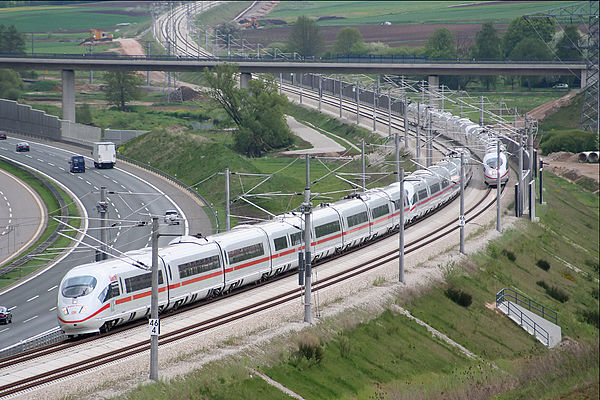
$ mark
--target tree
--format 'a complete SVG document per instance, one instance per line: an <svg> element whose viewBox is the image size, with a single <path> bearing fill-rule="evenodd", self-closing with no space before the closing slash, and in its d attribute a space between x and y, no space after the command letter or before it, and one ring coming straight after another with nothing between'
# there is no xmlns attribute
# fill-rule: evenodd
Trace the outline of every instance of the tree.
<svg viewBox="0 0 600 400"><path fill-rule="evenodd" d="M360 32L357 28L345 27L340 30L337 36L335 45L334 46L334 53L341 55L352 54L358 54L363 53L366 49L362 36Z"/></svg>
<svg viewBox="0 0 600 400"><path fill-rule="evenodd" d="M141 97L141 92L140 87L143 83L142 77L131 71L117 71L113 72L107 72L103 75L106 82L106 92L105 96L109 104L112 104L116 106L121 110L126 110L126 103Z"/></svg>
<svg viewBox="0 0 600 400"><path fill-rule="evenodd" d="M235 77L238 71L237 67L233 65L222 65L215 68L214 72L205 69L205 77L209 87L209 93L213 99L220 103L238 127L234 137L234 145L237 151L241 152L250 157L259 157L265 152L291 145L293 141L291 132L284 118L284 112L288 104L287 99L282 95L278 95L277 86L273 77L268 75L265 79L256 79L250 81L248 90L238 89Z"/></svg>
<svg viewBox="0 0 600 400"><path fill-rule="evenodd" d="M505 56L510 56L517 44L527 38L531 39L536 38L546 43L551 40L556 30L556 27L552 19L548 18L531 18L517 17L511 21L503 37L503 48Z"/></svg>
<svg viewBox="0 0 600 400"><path fill-rule="evenodd" d="M564 28L562 37L558 41L556 45L556 56L561 60L580 60L582 57L581 50L579 47L579 43L581 36L577 29L576 25L569 25Z"/></svg>
<svg viewBox="0 0 600 400"><path fill-rule="evenodd" d="M12 25L7 28L3 25L0 24L0 53L4 53L21 54L25 52L25 42L24 35L18 32L14 25Z"/></svg>
<svg viewBox="0 0 600 400"><path fill-rule="evenodd" d="M299 16L293 26L288 41L290 45L290 49L298 53L303 57L306 58L320 55L323 49L323 39L318 25L316 21L305 16Z"/></svg>
<svg viewBox="0 0 600 400"><path fill-rule="evenodd" d="M438 28L428 40L425 49L425 53L429 58L436 59L455 59L456 57L455 41L454 36L447 28Z"/></svg>
<svg viewBox="0 0 600 400"><path fill-rule="evenodd" d="M24 85L19 75L16 71L9 69L0 69L0 98L3 98L11 100L17 100L21 95L24 89Z"/></svg>
<svg viewBox="0 0 600 400"><path fill-rule="evenodd" d="M476 34L476 39L472 49L473 58L487 60L496 60L502 57L501 41L496 31L491 22L487 22L482 25L482 29ZM479 79L486 87L488 91L490 87L495 85L498 76L483 76Z"/></svg>
<svg viewBox="0 0 600 400"><path fill-rule="evenodd" d="M522 40L516 45L510 55L510 60L551 60L552 58L548 45L541 40L533 37ZM532 77L527 75L526 80L528 88L531 89L532 83ZM535 78L539 83L540 79Z"/></svg>

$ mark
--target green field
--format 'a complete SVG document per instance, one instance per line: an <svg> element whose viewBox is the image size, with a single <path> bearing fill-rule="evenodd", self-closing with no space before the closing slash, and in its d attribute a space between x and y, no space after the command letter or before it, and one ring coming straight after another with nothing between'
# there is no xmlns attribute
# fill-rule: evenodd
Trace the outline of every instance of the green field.
<svg viewBox="0 0 600 400"><path fill-rule="evenodd" d="M288 22L292 22L302 15L314 18L329 16L343 17L343 19L331 19L318 22L323 26L340 26L377 25L385 21L390 21L393 25L402 24L478 23L490 21L497 23L509 23L511 19L525 14L529 14L577 3L572 1L547 1L519 2L518 6L512 2L504 2L500 5L496 2L468 2L476 5L465 7L453 7L466 3L457 1L430 1L426 2L398 1L371 1L367 2L349 1L314 1L310 2L280 2L266 18L282 19ZM475 3L492 3L479 5Z"/></svg>
<svg viewBox="0 0 600 400"><path fill-rule="evenodd" d="M146 15L130 15L115 13L124 10L120 7L100 7L80 4L70 6L49 6L0 8L0 23L6 25L15 25L19 32L59 32L80 31L87 32L91 29L112 30L116 29L118 25L124 23L135 24L144 22L150 19L148 6L143 3L131 11L138 13L146 13Z"/></svg>

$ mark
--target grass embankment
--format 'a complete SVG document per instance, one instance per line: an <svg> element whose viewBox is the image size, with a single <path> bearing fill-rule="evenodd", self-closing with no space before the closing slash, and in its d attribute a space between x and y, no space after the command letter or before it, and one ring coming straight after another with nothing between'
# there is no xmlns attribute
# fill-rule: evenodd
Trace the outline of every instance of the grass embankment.
<svg viewBox="0 0 600 400"><path fill-rule="evenodd" d="M46 227L39 239L28 248L21 256L25 256L46 240L57 228L58 224L52 217L58 217L61 215L59 203L52 193L40 180L31 173L7 163L0 161L0 168L12 174L32 188L41 198L48 212L49 219ZM44 252L38 255L32 260L20 266L7 274L0 276L0 288L6 287L25 276L43 266L55 256L57 251L52 248L60 249L69 246L71 240L61 236ZM52 183L68 205L69 215L68 223L76 228L80 226L79 212L75 204L70 199L65 192ZM65 231L64 233L72 237L76 236L74 232Z"/></svg>
<svg viewBox="0 0 600 400"><path fill-rule="evenodd" d="M213 130L190 130L189 120L182 120L179 128L155 129L150 133L132 140L120 148L118 153L149 164L170 174L189 185L195 187L216 209L220 218L224 219L224 190L225 186L223 173L227 167L232 173L273 174L273 177L253 192L273 194L262 198L248 198L253 202L276 214L295 209L303 200L303 190L305 186L305 163L296 158L280 157L275 153L261 158L250 159L242 156L232 150L233 140L231 131ZM291 104L289 113L302 120L325 127L329 131L358 145L363 137L371 143L381 140L365 129L342 124L333 119ZM312 193L326 193L314 199L316 203L335 201L349 192L331 193L350 189L350 185L332 175L312 185ZM246 176L233 174L231 178L230 188L232 199L244 193L266 178L266 176ZM342 161L320 161L312 160L311 165L311 179L314 180L327 174L329 170L341 165ZM232 207L232 215L246 215L264 218L265 214L250 206L242 200L238 200ZM355 173L360 171L360 158L346 166L339 172ZM381 186L392 181L392 176L374 183L380 176L376 176L368 181L368 186ZM368 167L368 172L378 172L386 168L390 172L393 168L384 164ZM148 116L151 110L147 110L143 116L132 117L148 123ZM167 117L172 112L164 111L155 111L160 115ZM358 177L346 176L346 179L359 183ZM199 104L201 109L207 105Z"/></svg>
<svg viewBox="0 0 600 400"><path fill-rule="evenodd" d="M598 241L599 199L552 174L545 179L547 205L538 208L540 223L533 224L523 220L524 229L507 231L502 238L490 242L485 250L456 265L447 265L446 282L417 293L399 287L396 303L481 357L482 361L471 360L391 308L375 318L367 311L355 311L328 318L300 333L275 340L254 353L241 355L210 363L201 369L168 384L163 382L138 388L122 398L132 399L195 398L224 399L237 398L286 399L290 397L269 386L250 370L257 369L307 399L325 398L356 399L388 398L405 399L451 398L456 399L597 398L599 385L598 350ZM494 303L496 291L505 287L514 288L558 312L558 323L567 342L562 346L549 350L511 321L486 306ZM470 306L462 307L448 298L448 287L472 296ZM242 344L245 338L231 338L224 345Z"/></svg>

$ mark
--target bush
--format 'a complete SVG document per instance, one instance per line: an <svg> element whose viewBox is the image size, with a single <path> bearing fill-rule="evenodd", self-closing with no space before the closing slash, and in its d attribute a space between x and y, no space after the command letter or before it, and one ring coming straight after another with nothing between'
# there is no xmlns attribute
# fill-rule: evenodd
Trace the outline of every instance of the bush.
<svg viewBox="0 0 600 400"><path fill-rule="evenodd" d="M516 258L515 254L512 251L504 249L503 248L502 253L509 261L513 262L517 259Z"/></svg>
<svg viewBox="0 0 600 400"><path fill-rule="evenodd" d="M587 323L596 327L596 328L600 328L599 313L598 309L589 309L580 311L579 312L582 320Z"/></svg>
<svg viewBox="0 0 600 400"><path fill-rule="evenodd" d="M541 280L539 281L537 281L536 284L541 287L545 289L549 288L548 287L548 285L544 282L546 281Z"/></svg>
<svg viewBox="0 0 600 400"><path fill-rule="evenodd" d="M550 264L546 261L542 259L539 259L536 263L537 266L545 271L548 271L550 268Z"/></svg>
<svg viewBox="0 0 600 400"><path fill-rule="evenodd" d="M597 149L596 136L594 133L575 129L576 130L559 131L551 130L550 132L546 132L540 144L543 154L547 154L560 151L566 151L576 153L589 150Z"/></svg>
<svg viewBox="0 0 600 400"><path fill-rule="evenodd" d="M559 301L562 303L568 301L569 297L564 291L559 288L555 286L550 287L546 288L546 293L550 296Z"/></svg>
<svg viewBox="0 0 600 400"><path fill-rule="evenodd" d="M350 354L351 350L351 346L350 341L348 337L341 335L337 343L337 346L340 352L340 356L343 358L348 358Z"/></svg>
<svg viewBox="0 0 600 400"><path fill-rule="evenodd" d="M298 341L298 356L302 357L308 360L314 359L318 363L320 363L323 357L323 349L316 337L308 333L304 333L306 334L302 334Z"/></svg>
<svg viewBox="0 0 600 400"><path fill-rule="evenodd" d="M61 82L57 80L46 79L40 80L32 83L28 86L28 90L32 91L41 92L48 92L56 90L61 87Z"/></svg>
<svg viewBox="0 0 600 400"><path fill-rule="evenodd" d="M444 293L447 298L448 298L457 304L464 307L469 307L472 302L472 296L461 289L448 288Z"/></svg>
<svg viewBox="0 0 600 400"><path fill-rule="evenodd" d="M85 103L82 106L76 109L76 119L78 123L87 124L91 124L92 122L92 116L89 104Z"/></svg>

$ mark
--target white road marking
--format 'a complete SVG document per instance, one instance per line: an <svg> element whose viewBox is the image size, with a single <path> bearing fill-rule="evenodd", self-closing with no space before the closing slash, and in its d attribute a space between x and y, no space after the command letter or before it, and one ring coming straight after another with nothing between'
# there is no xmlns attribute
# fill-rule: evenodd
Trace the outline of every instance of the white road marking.
<svg viewBox="0 0 600 400"><path fill-rule="evenodd" d="M26 323L32 320L37 318L39 316L35 315L37 316L34 316L28 319L23 321L23 323Z"/></svg>
<svg viewBox="0 0 600 400"><path fill-rule="evenodd" d="M37 295L27 300L27 302L29 302L39 297L39 295Z"/></svg>
<svg viewBox="0 0 600 400"><path fill-rule="evenodd" d="M54 289L57 288L57 285L54 286L46 290L49 292Z"/></svg>
<svg viewBox="0 0 600 400"><path fill-rule="evenodd" d="M126 189L126 187L125 186L121 184L120 186L124 189Z"/></svg>
<svg viewBox="0 0 600 400"><path fill-rule="evenodd" d="M45 162L46 161L38 158L37 161L41 162Z"/></svg>
<svg viewBox="0 0 600 400"><path fill-rule="evenodd" d="M59 167L60 170L64 171L66 170L62 167Z"/></svg>
<svg viewBox="0 0 600 400"><path fill-rule="evenodd" d="M48 166L49 165L54 167L55 165L52 163L48 162Z"/></svg>
<svg viewBox="0 0 600 400"><path fill-rule="evenodd" d="M50 309L49 310L49 311L53 311L57 309L56 305L55 307L54 307Z"/></svg>
<svg viewBox="0 0 600 400"><path fill-rule="evenodd" d="M8 311L12 311L14 309L18 307L16 306L11 307L13 308L8 308Z"/></svg>
<svg viewBox="0 0 600 400"><path fill-rule="evenodd" d="M0 333L7 331L9 328L4 328L6 329L0 330Z"/></svg>

